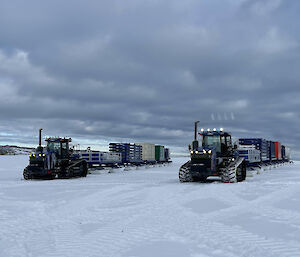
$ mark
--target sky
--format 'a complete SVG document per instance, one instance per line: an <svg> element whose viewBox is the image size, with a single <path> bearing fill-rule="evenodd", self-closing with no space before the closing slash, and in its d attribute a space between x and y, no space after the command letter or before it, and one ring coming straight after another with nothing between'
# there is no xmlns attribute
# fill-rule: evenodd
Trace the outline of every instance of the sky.
<svg viewBox="0 0 300 257"><path fill-rule="evenodd" d="M44 135L73 137L75 143L104 149L110 141L133 142L151 142L169 146L173 152L185 152L193 137L193 122L200 119L200 127L206 128L223 127L235 137L261 137L282 142L292 148L294 155L300 157L300 122L299 118L300 102L300 50L299 46L300 38L300 0L187 0L183 1L165 0L80 0L67 1L49 0L42 1L36 0L0 0L0 144L36 145L39 127L44 128Z"/></svg>

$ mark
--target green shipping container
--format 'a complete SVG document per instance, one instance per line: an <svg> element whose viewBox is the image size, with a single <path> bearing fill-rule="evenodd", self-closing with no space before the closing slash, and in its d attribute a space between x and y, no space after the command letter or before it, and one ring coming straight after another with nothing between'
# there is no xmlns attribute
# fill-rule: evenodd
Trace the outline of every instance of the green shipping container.
<svg viewBox="0 0 300 257"><path fill-rule="evenodd" d="M155 148L155 160L158 161L164 161L164 146L158 145L156 145Z"/></svg>

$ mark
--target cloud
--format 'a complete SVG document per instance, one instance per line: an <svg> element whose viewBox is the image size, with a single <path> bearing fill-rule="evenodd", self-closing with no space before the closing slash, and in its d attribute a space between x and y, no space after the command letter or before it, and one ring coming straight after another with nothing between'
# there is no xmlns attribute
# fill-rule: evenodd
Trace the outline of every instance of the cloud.
<svg viewBox="0 0 300 257"><path fill-rule="evenodd" d="M280 35L277 28L275 27L271 27L267 32L261 40L259 41L258 45L259 51L260 49L262 53L271 54L276 54L285 51L287 51L293 48L296 49L299 47L299 43L297 41L288 39L288 38L283 35Z"/></svg>
<svg viewBox="0 0 300 257"><path fill-rule="evenodd" d="M282 0L257 0L255 1L249 1L249 5L251 2L251 11L256 14L259 15L263 16L269 14L275 10L279 8L282 3Z"/></svg>
<svg viewBox="0 0 300 257"><path fill-rule="evenodd" d="M6 134L0 134L0 140L33 144L38 127L43 127L48 135L68 135L86 143L102 145L110 140L147 141L169 145L177 149L185 149L193 137L193 121L200 120L200 127L225 127L238 137L254 135L279 140L286 144L290 144L299 139L297 134L293 138L285 133L285 126L296 130L300 125L298 120L299 112L299 50L298 15L296 11L300 6L297 1L268 1L224 0L199 1L191 0L182 2L134 0L126 1L74 1L70 9L70 2L29 0L25 2L3 0L0 5L0 127Z"/></svg>

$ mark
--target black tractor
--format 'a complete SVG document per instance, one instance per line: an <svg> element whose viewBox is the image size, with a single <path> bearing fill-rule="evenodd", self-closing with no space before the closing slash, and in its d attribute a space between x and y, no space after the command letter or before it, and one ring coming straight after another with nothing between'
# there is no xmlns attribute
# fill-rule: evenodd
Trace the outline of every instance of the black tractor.
<svg viewBox="0 0 300 257"><path fill-rule="evenodd" d="M180 182L206 181L208 177L220 177L222 182L231 183L240 182L246 180L246 163L244 158L238 156L238 152L232 143L231 134L223 131L223 129L218 130L216 129L204 131L202 128L200 135L202 144L199 147L199 142L197 139L198 132L197 131L197 125L199 121L195 122L195 123L195 134L192 146L189 146L190 154L190 160L181 166L179 172L179 178Z"/></svg>
<svg viewBox="0 0 300 257"><path fill-rule="evenodd" d="M32 179L46 179L63 178L82 177L86 177L88 172L87 164L85 160L78 157L78 155L73 154L73 151L69 147L69 143L71 142L71 138L50 138L46 139L47 144L46 148L41 146L41 133L42 129L40 129L39 138L39 145L36 149L35 153L30 155L29 165L24 169L23 174L25 180Z"/></svg>

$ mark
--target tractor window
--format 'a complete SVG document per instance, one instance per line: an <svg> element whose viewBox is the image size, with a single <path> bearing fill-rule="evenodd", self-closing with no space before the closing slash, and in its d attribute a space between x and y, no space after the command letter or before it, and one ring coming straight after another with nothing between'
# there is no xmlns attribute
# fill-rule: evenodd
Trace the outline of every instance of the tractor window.
<svg viewBox="0 0 300 257"><path fill-rule="evenodd" d="M58 152L60 151L60 142L49 142L47 147L49 151Z"/></svg>
<svg viewBox="0 0 300 257"><path fill-rule="evenodd" d="M204 136L203 141L203 146L208 147L215 147L217 152L221 152L221 146L220 137L219 135L215 135L213 136Z"/></svg>
<svg viewBox="0 0 300 257"><path fill-rule="evenodd" d="M226 144L225 137L223 136L221 136L221 144Z"/></svg>
<svg viewBox="0 0 300 257"><path fill-rule="evenodd" d="M61 147L62 145L62 153L61 151L62 156L60 157L64 158L67 158L68 154L69 154L68 149L68 143L66 142L62 142Z"/></svg>
<svg viewBox="0 0 300 257"><path fill-rule="evenodd" d="M227 146L230 146L228 147L232 146L231 137L232 136L227 136L226 139Z"/></svg>
<svg viewBox="0 0 300 257"><path fill-rule="evenodd" d="M67 150L67 143L65 142L63 143L62 144L62 148L63 150Z"/></svg>

